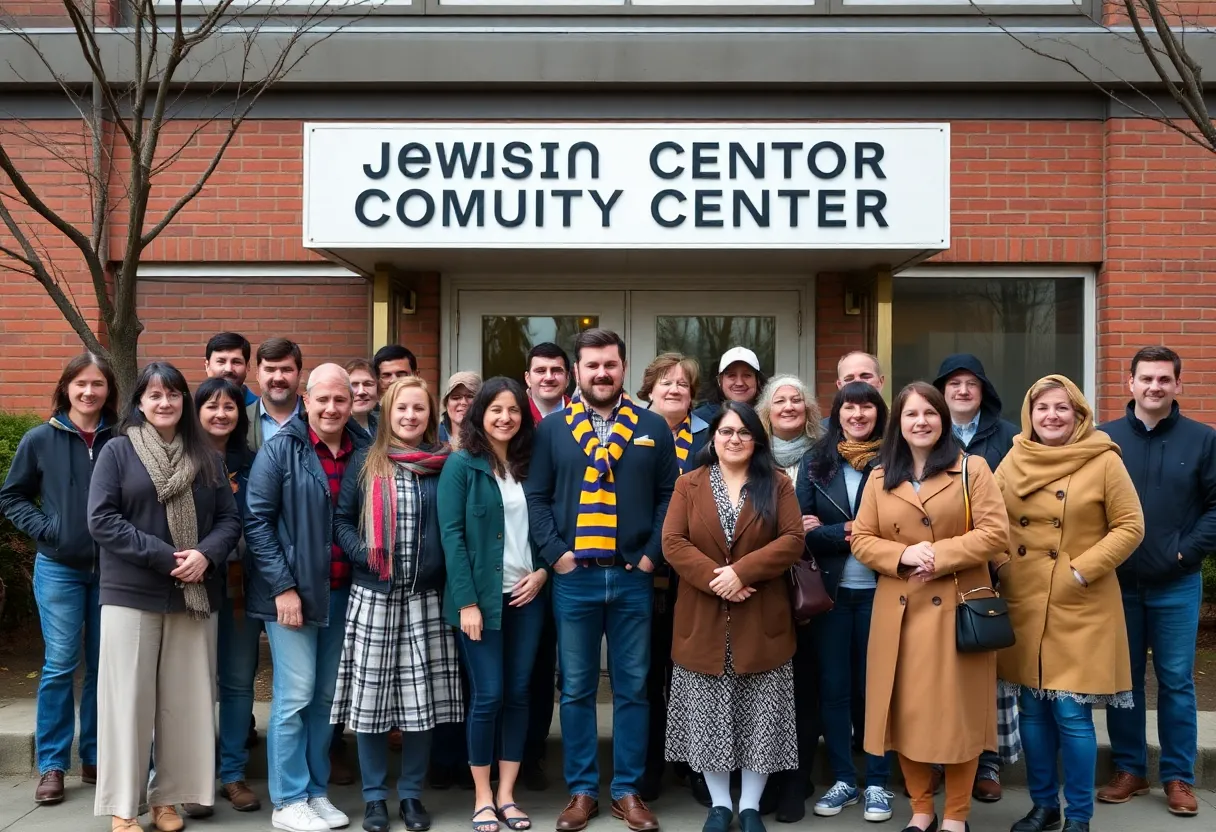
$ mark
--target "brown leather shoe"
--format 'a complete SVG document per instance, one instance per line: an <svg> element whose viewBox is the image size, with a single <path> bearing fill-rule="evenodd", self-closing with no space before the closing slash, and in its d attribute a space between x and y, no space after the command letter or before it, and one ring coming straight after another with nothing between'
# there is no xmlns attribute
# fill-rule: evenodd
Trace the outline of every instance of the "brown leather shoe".
<svg viewBox="0 0 1216 832"><path fill-rule="evenodd" d="M1175 815L1186 816L1197 815L1199 809L1198 802L1193 792L1192 786L1181 781L1166 781L1164 788L1167 800L1168 811Z"/></svg>
<svg viewBox="0 0 1216 832"><path fill-rule="evenodd" d="M180 832L185 826L184 821L177 812L175 807L171 805L154 806L149 807L154 827L159 832Z"/></svg>
<svg viewBox="0 0 1216 832"><path fill-rule="evenodd" d="M1000 801L1002 797L1002 788L999 780L990 775L979 777L975 780L973 790L973 798L982 802L991 803Z"/></svg>
<svg viewBox="0 0 1216 832"><path fill-rule="evenodd" d="M187 817L194 819L203 819L211 817L214 813L214 807L197 803L183 803L182 808Z"/></svg>
<svg viewBox="0 0 1216 832"><path fill-rule="evenodd" d="M1096 798L1103 803L1120 804L1128 802L1132 797L1137 796L1148 795L1150 788L1150 783L1144 778L1135 776L1125 771L1117 771L1110 781L1097 791Z"/></svg>
<svg viewBox="0 0 1216 832"><path fill-rule="evenodd" d="M222 785L221 795L228 800L236 811L243 812L259 811L261 807L260 800L244 781L235 781Z"/></svg>
<svg viewBox="0 0 1216 832"><path fill-rule="evenodd" d="M81 770L81 777L82 783L90 785L95 785L97 781L97 765L82 765Z"/></svg>
<svg viewBox="0 0 1216 832"><path fill-rule="evenodd" d="M587 827L589 820L599 815L599 805L596 799L584 794L577 794L572 796L566 807L557 818L556 825L557 832L579 832Z"/></svg>
<svg viewBox="0 0 1216 832"><path fill-rule="evenodd" d="M47 772L40 777L34 796L35 802L40 805L54 805L62 802L64 798L64 772L53 770Z"/></svg>
<svg viewBox="0 0 1216 832"><path fill-rule="evenodd" d="M613 816L623 820L628 828L633 832L656 832L659 828L659 821L637 794L624 796L618 800L612 801L611 808Z"/></svg>

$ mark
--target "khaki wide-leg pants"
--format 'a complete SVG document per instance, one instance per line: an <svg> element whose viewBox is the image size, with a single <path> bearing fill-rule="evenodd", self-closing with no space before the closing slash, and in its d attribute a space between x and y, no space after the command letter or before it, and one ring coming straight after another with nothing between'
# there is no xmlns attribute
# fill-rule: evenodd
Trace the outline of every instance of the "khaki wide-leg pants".
<svg viewBox="0 0 1216 832"><path fill-rule="evenodd" d="M185 613L161 614L104 604L101 613L98 695L98 778L94 815L135 818L145 800L150 806L189 803L213 805L215 794L215 706L217 619L195 620ZM155 774L150 784L147 776L155 737Z"/></svg>

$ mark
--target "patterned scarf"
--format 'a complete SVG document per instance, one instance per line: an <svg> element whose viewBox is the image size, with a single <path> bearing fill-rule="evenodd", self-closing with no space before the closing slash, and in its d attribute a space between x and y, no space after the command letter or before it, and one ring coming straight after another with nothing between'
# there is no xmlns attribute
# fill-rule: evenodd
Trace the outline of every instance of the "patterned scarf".
<svg viewBox="0 0 1216 832"><path fill-rule="evenodd" d="M686 473L692 464L691 451L693 436L691 428L691 413L683 421L674 435L674 440L679 470L681 474Z"/></svg>
<svg viewBox="0 0 1216 832"><path fill-rule="evenodd" d="M623 394L607 447L601 445L581 398L572 400L565 418L574 438L589 458L580 494L574 546L575 559L613 558L616 553L617 511L613 466L620 458L631 440L639 419L630 398Z"/></svg>
<svg viewBox="0 0 1216 832"><path fill-rule="evenodd" d="M197 547L199 538L198 523L192 489L197 472L192 460L185 454L180 433L167 444L153 426L145 422L129 430L127 436L138 457L145 468L155 488L158 501L164 506L172 543L180 552ZM185 583L178 581L176 585L182 588L187 609L191 617L202 620L210 617L211 611L206 588L203 583Z"/></svg>
<svg viewBox="0 0 1216 832"><path fill-rule="evenodd" d="M396 477L395 473L387 477L377 477L372 482L364 506L363 525L367 539L369 569L382 580L391 580L396 540L397 510ZM435 475L440 472L448 458L449 450L445 445L436 450L390 448L388 455L390 460L419 477Z"/></svg>
<svg viewBox="0 0 1216 832"><path fill-rule="evenodd" d="M838 444L837 449L843 459L855 470L861 472L878 454L882 439L865 441L841 440Z"/></svg>

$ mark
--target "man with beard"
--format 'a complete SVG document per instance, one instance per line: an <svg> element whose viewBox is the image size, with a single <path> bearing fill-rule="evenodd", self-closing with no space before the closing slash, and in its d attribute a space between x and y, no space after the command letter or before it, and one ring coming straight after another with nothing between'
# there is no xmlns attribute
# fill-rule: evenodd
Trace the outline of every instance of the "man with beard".
<svg viewBox="0 0 1216 832"><path fill-rule="evenodd" d="M223 332L212 336L207 343L205 351L205 370L208 378L222 377L231 380L243 390L245 398L244 405L248 407L257 401L257 396L245 385L251 350L251 343L239 333Z"/></svg>
<svg viewBox="0 0 1216 832"><path fill-rule="evenodd" d="M634 832L654 832L659 823L638 794L646 762L649 710L647 695L654 568L661 558L662 526L678 473L674 442L664 418L636 405L623 391L627 348L618 333L591 328L579 334L575 349L577 396L568 407L538 425L526 488L532 539L554 572L552 594L562 679L561 720L565 778L572 798L555 824L560 832L580 831L599 813L596 702L600 673L600 645L605 636L612 679L614 770L611 786L612 812Z"/></svg>
<svg viewBox="0 0 1216 832"><path fill-rule="evenodd" d="M249 428L249 446L255 453L284 427L293 417L302 412L302 401L297 391L302 367L302 354L298 345L286 338L271 338L261 344L256 352L258 381L262 394L258 400L248 406Z"/></svg>

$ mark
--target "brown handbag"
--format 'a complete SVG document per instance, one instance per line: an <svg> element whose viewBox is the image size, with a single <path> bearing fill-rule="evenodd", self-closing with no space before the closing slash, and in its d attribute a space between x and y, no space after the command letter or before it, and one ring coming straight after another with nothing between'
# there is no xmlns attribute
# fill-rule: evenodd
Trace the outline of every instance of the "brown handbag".
<svg viewBox="0 0 1216 832"><path fill-rule="evenodd" d="M805 624L815 617L831 610L835 604L826 590L821 572L813 556L808 555L807 559L801 559L788 569L787 573L790 587L790 596L793 618L797 624Z"/></svg>

